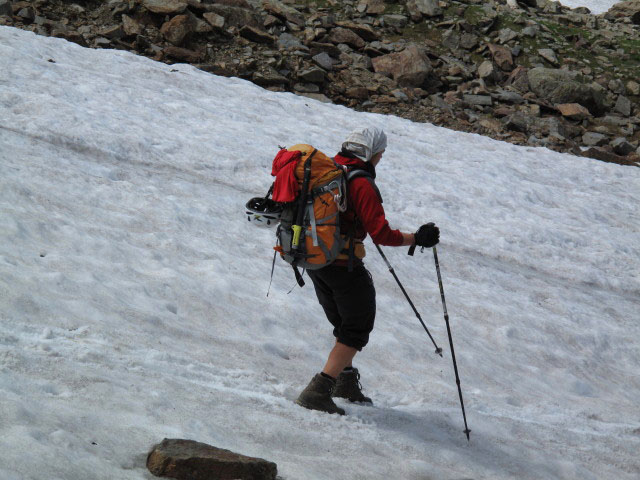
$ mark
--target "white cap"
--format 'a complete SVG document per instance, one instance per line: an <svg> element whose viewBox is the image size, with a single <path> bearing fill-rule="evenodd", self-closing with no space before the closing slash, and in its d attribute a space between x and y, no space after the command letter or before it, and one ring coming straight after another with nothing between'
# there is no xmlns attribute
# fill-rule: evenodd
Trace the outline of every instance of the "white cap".
<svg viewBox="0 0 640 480"><path fill-rule="evenodd" d="M342 145L343 149L348 151L364 161L368 161L376 154L385 150L387 145L387 139L386 135L382 129L375 127L368 127L364 128L359 128L351 132L350 134Z"/></svg>

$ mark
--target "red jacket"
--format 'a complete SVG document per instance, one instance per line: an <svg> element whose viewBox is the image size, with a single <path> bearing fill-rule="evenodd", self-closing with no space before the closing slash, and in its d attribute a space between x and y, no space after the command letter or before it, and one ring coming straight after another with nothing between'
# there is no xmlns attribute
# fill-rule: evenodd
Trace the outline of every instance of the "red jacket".
<svg viewBox="0 0 640 480"><path fill-rule="evenodd" d="M363 241L368 233L375 244L390 246L402 246L403 237L400 231L391 229L386 219L381 197L371 178L363 177L356 177L349 182L347 211L341 217L341 232L348 232L355 221L355 238ZM337 154L333 159L338 164L365 170L375 178L375 169L372 165L357 158L347 157Z"/></svg>

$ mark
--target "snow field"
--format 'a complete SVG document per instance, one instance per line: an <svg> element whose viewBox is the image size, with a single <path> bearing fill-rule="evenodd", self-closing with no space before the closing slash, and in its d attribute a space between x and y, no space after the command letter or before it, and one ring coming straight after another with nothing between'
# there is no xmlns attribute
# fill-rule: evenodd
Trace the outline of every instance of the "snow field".
<svg viewBox="0 0 640 480"><path fill-rule="evenodd" d="M152 478L143 465L148 447L166 437L190 438L277 462L282 479L637 478L640 435L637 401L640 385L639 170L537 149L519 147L393 117L359 113L288 94L273 94L243 81L212 76L185 65L163 65L123 52L94 50L0 26L0 412L1 478L31 479L122 478ZM287 264L277 262L270 297L266 298L274 230L256 228L243 218L243 202L268 190L270 164L279 144L307 142L332 155L351 129L366 124L381 126L389 135L389 146L377 174L391 225L410 232L429 220L441 226L440 260L472 442L465 439L432 256L428 251L409 258L404 249L384 249L446 357L441 360L371 244L366 261L377 285L378 313L370 344L357 358L365 391L377 402L374 408L341 404L349 415L339 418L302 409L292 401L324 361L333 340L310 284L287 295L295 281Z"/></svg>

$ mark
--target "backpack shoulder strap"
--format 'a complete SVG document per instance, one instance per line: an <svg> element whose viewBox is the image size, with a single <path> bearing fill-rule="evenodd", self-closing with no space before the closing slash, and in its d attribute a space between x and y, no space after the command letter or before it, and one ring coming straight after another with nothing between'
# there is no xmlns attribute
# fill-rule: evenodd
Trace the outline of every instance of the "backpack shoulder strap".
<svg viewBox="0 0 640 480"><path fill-rule="evenodd" d="M375 180L371 173L363 169L359 168L351 168L347 170L346 177L348 183L355 178L362 177L366 178L374 189L381 203L384 203L380 192L375 182Z"/></svg>
<svg viewBox="0 0 640 480"><path fill-rule="evenodd" d="M365 177L369 178L373 180L373 176L367 171L363 169L353 168L349 168L347 171L346 175L347 181L350 181L355 178L360 177Z"/></svg>

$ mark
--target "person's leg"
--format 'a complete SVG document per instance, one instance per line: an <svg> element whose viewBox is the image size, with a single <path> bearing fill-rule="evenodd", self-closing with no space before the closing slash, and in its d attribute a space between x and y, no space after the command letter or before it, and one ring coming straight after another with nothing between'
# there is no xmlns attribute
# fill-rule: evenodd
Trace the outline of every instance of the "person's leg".
<svg viewBox="0 0 640 480"><path fill-rule="evenodd" d="M311 380L307 386L301 393L296 400L297 404L309 409L344 415L345 411L334 403L331 396L336 384L336 379L330 375L318 373ZM336 336L342 322L338 312L338 308L333 299L333 294L331 286L325 281L331 279L331 275L327 275L321 270L316 271L308 271L309 276L313 282L319 302L322 306L328 319L334 328L334 336ZM340 364L345 360L341 359L343 355L334 355L334 361ZM334 375L338 375L339 371Z"/></svg>
<svg viewBox="0 0 640 480"><path fill-rule="evenodd" d="M330 353L323 371L315 376L295 402L306 408L333 413L345 414L344 410L337 406L331 398L332 395L360 402L372 402L362 394L357 369L343 370L352 366L352 361L357 352L368 343L369 335L373 327L375 315L375 290L370 275L362 265L350 272L344 267L329 267L308 273L314 284L318 299L334 329L336 343Z"/></svg>
<svg viewBox="0 0 640 480"><path fill-rule="evenodd" d="M348 346L336 341L335 345L331 351L325 366L321 372L335 379L347 367L351 367L353 358L357 354L358 350L356 348Z"/></svg>
<svg viewBox="0 0 640 480"><path fill-rule="evenodd" d="M338 291L334 297L340 317L343 321L339 330L338 343L348 345L358 351L365 347L368 342L370 333L374 325L376 310L375 289L369 272L362 266L355 269L350 280L350 288ZM332 393L333 397L345 398L353 402L372 403L371 399L363 394L360 382L360 374L358 369L354 368L349 360L338 354L337 359L344 368L339 371L335 389Z"/></svg>

